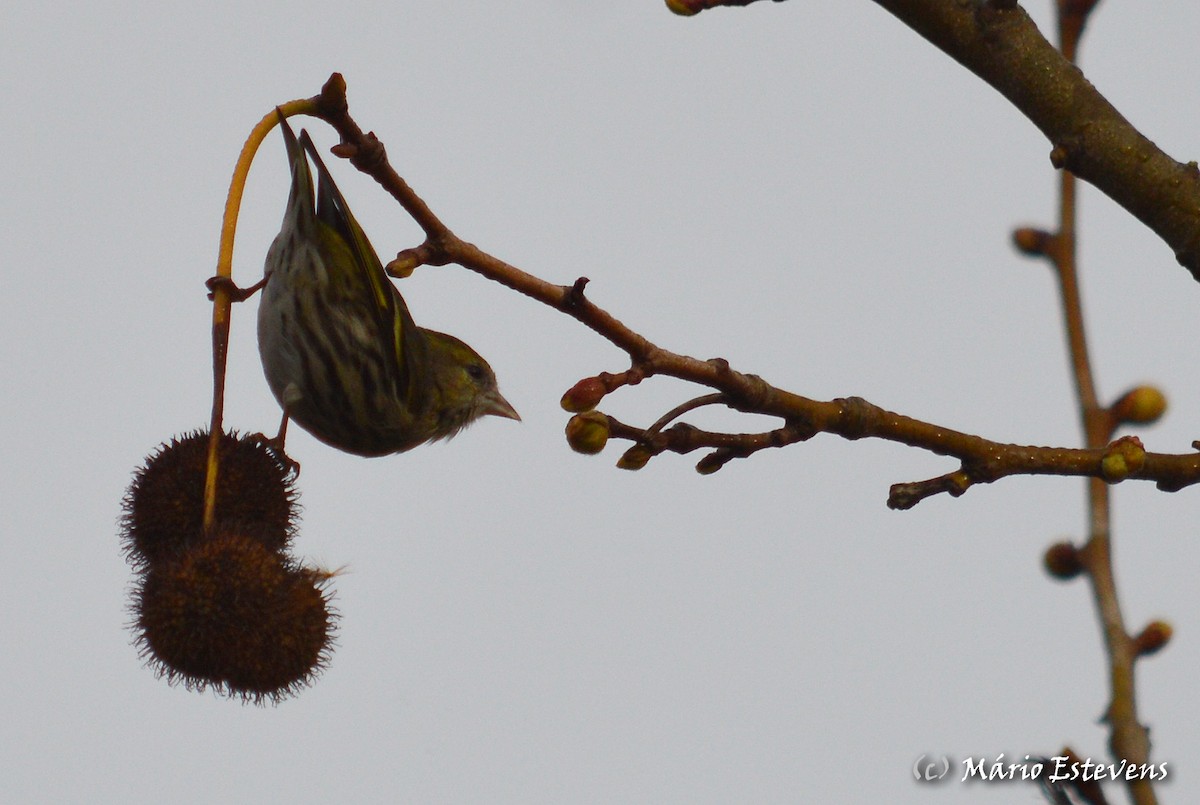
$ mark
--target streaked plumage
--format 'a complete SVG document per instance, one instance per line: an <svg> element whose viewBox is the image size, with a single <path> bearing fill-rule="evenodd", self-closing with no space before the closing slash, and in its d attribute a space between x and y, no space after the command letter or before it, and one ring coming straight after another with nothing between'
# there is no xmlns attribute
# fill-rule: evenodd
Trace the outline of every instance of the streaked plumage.
<svg viewBox="0 0 1200 805"><path fill-rule="evenodd" d="M289 418L332 447L368 457L404 451L428 441L451 437L476 418L488 414L518 419L517 413L500 394L490 365L456 337L417 327L402 297L385 273L379 259L330 176L306 131L297 139L282 115L280 123L291 167L292 183L282 228L268 252L258 318L259 349L268 384ZM318 178L316 201L308 157L314 161Z"/></svg>

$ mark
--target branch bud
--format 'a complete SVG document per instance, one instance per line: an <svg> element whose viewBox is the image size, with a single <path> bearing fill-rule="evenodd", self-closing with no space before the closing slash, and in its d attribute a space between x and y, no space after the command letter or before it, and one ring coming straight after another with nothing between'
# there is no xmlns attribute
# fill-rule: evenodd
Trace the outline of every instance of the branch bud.
<svg viewBox="0 0 1200 805"><path fill-rule="evenodd" d="M629 470L638 470L644 467L653 456L654 454L650 449L638 443L631 447L622 455L617 464L617 468Z"/></svg>
<svg viewBox="0 0 1200 805"><path fill-rule="evenodd" d="M1110 483L1116 483L1124 480L1140 471L1145 461L1146 452L1139 438L1132 436L1126 436L1116 440L1108 445L1107 451L1101 460L1101 474L1104 480Z"/></svg>
<svg viewBox="0 0 1200 805"><path fill-rule="evenodd" d="M603 450L609 437L610 431L608 416L596 411L587 411L573 416L568 422L565 429L566 438L571 448L577 452L589 455L598 454Z"/></svg>
<svg viewBox="0 0 1200 805"><path fill-rule="evenodd" d="M595 408L608 391L605 383L598 377L588 377L580 381L564 394L560 401L561 407L568 412L579 413L591 410Z"/></svg>
<svg viewBox="0 0 1200 805"><path fill-rule="evenodd" d="M385 266L385 271L389 276L401 279L409 278L423 262L415 250L408 249L398 253L396 257Z"/></svg>
<svg viewBox="0 0 1200 805"><path fill-rule="evenodd" d="M1064 541L1054 544L1047 549L1043 557L1043 563L1046 570L1052 577L1064 581L1072 579L1079 575L1084 569L1078 549L1072 544Z"/></svg>
<svg viewBox="0 0 1200 805"><path fill-rule="evenodd" d="M667 6L670 11L681 16L691 16L699 13L700 9L694 6L686 0L665 0Z"/></svg>
<svg viewBox="0 0 1200 805"><path fill-rule="evenodd" d="M1150 424L1158 420L1166 410L1167 400L1162 391L1153 386L1144 385L1133 388L1120 397L1110 408L1111 413L1119 423Z"/></svg>
<svg viewBox="0 0 1200 805"><path fill-rule="evenodd" d="M1148 624L1134 639L1134 648L1139 656L1146 656L1156 653L1167 645L1173 635L1173 629L1169 623L1159 620L1155 620Z"/></svg>
<svg viewBox="0 0 1200 805"><path fill-rule="evenodd" d="M726 451L720 450L715 450L702 458L696 465L695 470L702 475L710 475L720 470L728 461L730 456Z"/></svg>
<svg viewBox="0 0 1200 805"><path fill-rule="evenodd" d="M1012 237L1014 246L1023 254L1035 257L1047 255L1053 236L1049 232L1040 229L1025 227L1013 230Z"/></svg>
<svg viewBox="0 0 1200 805"><path fill-rule="evenodd" d="M1067 164L1069 153L1065 145L1059 144L1054 147L1050 153L1050 160L1054 169L1063 169Z"/></svg>

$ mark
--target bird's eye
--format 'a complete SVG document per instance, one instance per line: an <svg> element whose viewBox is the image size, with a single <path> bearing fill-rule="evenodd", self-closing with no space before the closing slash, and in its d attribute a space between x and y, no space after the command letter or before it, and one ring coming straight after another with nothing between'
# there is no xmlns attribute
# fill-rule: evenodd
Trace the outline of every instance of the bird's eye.
<svg viewBox="0 0 1200 805"><path fill-rule="evenodd" d="M478 364L469 364L466 368L467 373L474 381L479 381L485 378L485 372L482 366Z"/></svg>

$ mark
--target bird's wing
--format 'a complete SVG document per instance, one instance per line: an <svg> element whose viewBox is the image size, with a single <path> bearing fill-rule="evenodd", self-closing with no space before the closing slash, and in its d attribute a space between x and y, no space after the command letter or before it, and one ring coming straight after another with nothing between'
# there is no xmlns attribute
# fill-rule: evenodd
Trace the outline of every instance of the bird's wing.
<svg viewBox="0 0 1200 805"><path fill-rule="evenodd" d="M313 159L318 175L316 218L328 226L344 241L351 252L364 285L369 288L375 303L380 333L391 342L399 391L416 408L418 390L424 387L421 374L427 362L425 344L403 298L384 272L381 261L333 180L307 132L302 130L299 142Z"/></svg>
<svg viewBox="0 0 1200 805"><path fill-rule="evenodd" d="M287 152L292 181L286 212L292 226L304 232L315 218L313 207L314 190L312 178L308 163L294 133L278 106L276 109Z"/></svg>

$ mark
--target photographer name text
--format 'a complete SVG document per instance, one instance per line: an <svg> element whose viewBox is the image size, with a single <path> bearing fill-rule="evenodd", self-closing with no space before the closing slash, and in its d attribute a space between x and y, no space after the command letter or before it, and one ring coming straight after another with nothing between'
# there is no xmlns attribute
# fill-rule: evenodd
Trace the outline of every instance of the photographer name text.
<svg viewBox="0 0 1200 805"><path fill-rule="evenodd" d="M1168 774L1167 763L1149 764L1132 764L1125 760L1114 763L1101 763L1088 758L1084 759L1065 756L1056 756L1047 758L1026 756L1021 762L1006 762L1003 752L994 759L968 757L962 761L963 775L960 782L976 779L985 781L1038 780L1045 774L1047 783L1055 783L1077 781L1088 782L1150 780L1165 780Z"/></svg>

